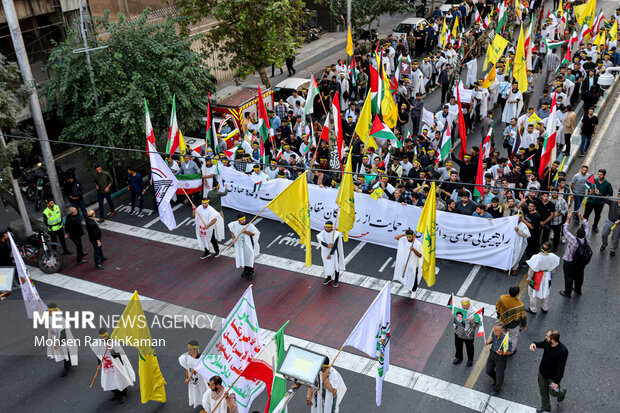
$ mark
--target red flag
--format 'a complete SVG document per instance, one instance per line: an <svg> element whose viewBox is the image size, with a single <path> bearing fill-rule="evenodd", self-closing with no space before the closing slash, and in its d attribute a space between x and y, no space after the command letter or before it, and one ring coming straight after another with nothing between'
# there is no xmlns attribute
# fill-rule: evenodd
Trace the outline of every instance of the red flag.
<svg viewBox="0 0 620 413"><path fill-rule="evenodd" d="M379 74L377 70L371 65L369 65L370 73L369 72L370 82L370 92L378 92L379 88Z"/></svg>
<svg viewBox="0 0 620 413"><path fill-rule="evenodd" d="M463 159L466 152L467 144L466 130L466 126L464 117L461 105L459 88L460 89L459 84L457 84L457 98L459 114L458 121L458 131L461 142L459 153L459 159Z"/></svg>
<svg viewBox="0 0 620 413"><path fill-rule="evenodd" d="M544 151L541 156L539 167L539 176L542 177L545 169L550 162L555 159L557 130L557 111L556 98L557 92L556 90L552 101L551 112L547 120L547 124L545 134L546 135L543 147Z"/></svg>
<svg viewBox="0 0 620 413"><path fill-rule="evenodd" d="M332 115L334 123L334 128L336 133L338 153L339 160L342 159L343 136L342 127L339 96L338 97L338 92L335 92L334 97L332 103Z"/></svg>
<svg viewBox="0 0 620 413"><path fill-rule="evenodd" d="M320 136L320 140L323 140L329 144L329 119L330 115L331 114L327 113L326 119L322 130Z"/></svg>
<svg viewBox="0 0 620 413"><path fill-rule="evenodd" d="M265 409L265 413L269 412L272 391L272 387L274 379L274 371L277 364L277 349L275 341L272 340L252 358L239 376L251 380L264 382L268 396L268 400Z"/></svg>

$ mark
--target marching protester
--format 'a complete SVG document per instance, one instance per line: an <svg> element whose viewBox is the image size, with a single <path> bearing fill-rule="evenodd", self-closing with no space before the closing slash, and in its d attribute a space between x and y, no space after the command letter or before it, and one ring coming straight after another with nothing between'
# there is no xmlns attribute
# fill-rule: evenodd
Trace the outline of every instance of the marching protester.
<svg viewBox="0 0 620 413"><path fill-rule="evenodd" d="M202 407L209 413L238 413L238 407L235 392L223 385L222 377L216 375L216 376L211 377L208 383L208 387L202 397Z"/></svg>
<svg viewBox="0 0 620 413"><path fill-rule="evenodd" d="M422 278L422 244L416 238L413 230L407 229L405 233L397 235L394 237L398 242L394 273L393 279L400 282L411 291L416 291Z"/></svg>
<svg viewBox="0 0 620 413"><path fill-rule="evenodd" d="M527 322L525 309L524 305L518 297L521 289L517 286L512 286L509 290L509 294L502 295L496 303L496 307L499 321L503 327L510 336L513 350L510 352L514 355L517 351L517 344L520 331L525 331Z"/></svg>
<svg viewBox="0 0 620 413"><path fill-rule="evenodd" d="M307 405L311 407L311 413L332 412L338 412L340 404L345 395L347 388L339 372L334 367L330 365L329 358L325 357L324 361L319 374L318 390L309 387L307 391Z"/></svg>
<svg viewBox="0 0 620 413"><path fill-rule="evenodd" d="M49 333L51 341L47 345L47 357L52 359L56 362L63 362L63 369L60 376L65 377L68 373L71 367L78 365L78 348L70 328L66 324L65 318L61 315L56 317L58 321L54 324L50 323ZM61 311L55 303L50 302L47 306L47 310L51 317L53 312L57 312Z"/></svg>
<svg viewBox="0 0 620 413"><path fill-rule="evenodd" d="M493 380L491 396L495 396L500 393L503 385L508 356L514 353L514 345L512 336L506 331L501 321L497 321L494 325L490 340L485 341L485 345L491 345L489 357L486 366L486 372Z"/></svg>
<svg viewBox="0 0 620 413"><path fill-rule="evenodd" d="M567 215L568 220L564 225L564 233L567 243L563 258L563 268L565 284L565 288L558 293L570 299L573 289L577 295L582 295L582 286L584 279L584 271L592 256L592 251L589 245L590 242L591 228L588 222L582 215L578 210L578 216L581 224L575 234L570 233L569 224L573 211Z"/></svg>
<svg viewBox="0 0 620 413"><path fill-rule="evenodd" d="M540 299L541 310L545 315L548 311L548 299L550 291L551 282L555 269L559 266L560 258L551 252L551 247L550 243L546 241L541 245L541 249L539 253L534 255L526 262L529 267L528 274L528 293L530 297L529 309L526 307L525 311L533 314L537 314L537 303Z"/></svg>
<svg viewBox="0 0 620 413"><path fill-rule="evenodd" d="M193 208L193 215L195 218L195 232L200 247L204 252L199 259L206 259L213 253L217 259L220 253L218 241L224 240L224 223L223 218L210 204L209 199L203 198L200 206Z"/></svg>
<svg viewBox="0 0 620 413"><path fill-rule="evenodd" d="M198 341L194 340L190 340L187 346L187 352L183 353L178 359L180 364L185 370L185 383L188 387L188 391L189 405L194 408L199 407L202 403L203 396L207 390L207 387L205 381L195 370L197 364L201 355Z"/></svg>
<svg viewBox="0 0 620 413"><path fill-rule="evenodd" d="M324 286L332 282L332 275L335 289L339 286L339 276L341 272L345 271L344 254L342 238L342 233L333 228L333 221L325 221L324 230L317 234L317 239L321 247L321 255L324 271L326 278L323 282Z"/></svg>
<svg viewBox="0 0 620 413"><path fill-rule="evenodd" d="M461 363L463 359L463 344L465 345L467 356L467 361L466 366L470 368L473 364L474 356L474 339L477 333L479 322L473 317L467 317L464 321L464 325L456 322L453 320L453 324L455 339L455 358L453 361L454 365ZM464 297L461 300L461 308L468 311L471 306L470 298Z"/></svg>
<svg viewBox="0 0 620 413"><path fill-rule="evenodd" d="M91 341L91 349L97 357L100 365L101 385L104 391L110 391L114 394L110 401L118 401L119 405L125 403L128 387L133 385L136 379L135 373L130 362L121 345L110 339L107 329L101 328L98 332L98 339Z"/></svg>
<svg viewBox="0 0 620 413"><path fill-rule="evenodd" d="M567 392L565 388L560 388L560 383L564 375L568 355L568 351L565 345L560 342L560 333L556 330L548 330L545 339L539 342L535 342L531 343L529 348L533 353L538 348L543 349L543 356L540 363L538 377L539 391L541 396L542 406L536 410L539 413L547 413L551 412L550 395L557 398L557 402L562 402L565 398Z"/></svg>
<svg viewBox="0 0 620 413"><path fill-rule="evenodd" d="M246 223L246 218L244 213L237 213L237 220L229 223L228 227L231 233L232 241L234 243L236 267L239 268L243 267L242 278L247 277L249 281L254 279L254 262L255 258L260 252L260 247L259 243L260 231L251 223Z"/></svg>

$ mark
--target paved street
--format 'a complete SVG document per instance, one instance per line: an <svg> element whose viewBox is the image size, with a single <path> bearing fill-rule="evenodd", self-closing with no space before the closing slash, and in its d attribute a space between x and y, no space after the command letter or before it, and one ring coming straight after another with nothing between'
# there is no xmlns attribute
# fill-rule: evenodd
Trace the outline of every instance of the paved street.
<svg viewBox="0 0 620 413"><path fill-rule="evenodd" d="M437 283L429 290L425 283L413 295L399 284L392 286L392 321L391 368L384 383L382 407L375 407L374 363L361 353L348 347L335 363L349 389L340 407L341 413L392 412L533 412L540 404L536 372L543 352L532 353L526 348L532 340L543 340L547 329L558 329L570 353L562 386L569 390L560 408L553 399L553 411L617 413L619 358L616 351L618 336L611 314L618 305L618 258L599 252L601 234L592 234L593 259L587 267L583 295L567 299L557 293L564 286L561 266L552 283L548 314L528 315L527 329L520 337L517 354L509 359L503 391L496 397L489 397L492 380L483 372L489 351L483 348L481 337L475 340L475 366L453 365L454 342L450 311L446 305L451 294L470 296L474 308L485 306L485 330L488 337L495 319L493 309L498 297L515 284L521 287L523 301L527 301L525 268L514 278L504 271L447 260L437 260ZM185 200L173 205L178 227L169 232L152 211L151 197L146 193L144 214L132 217L127 193L116 199L118 215L102 224L105 255L109 258L103 271L94 269L91 245L87 247L89 263L78 266L69 255L60 274L47 275L31 267L33 278L44 302L56 302L62 310L91 310L100 315L121 314L128 296L136 289L144 297L143 304L149 318L164 314L204 314L210 326L174 329L151 328L152 337L164 339L166 345L158 349L159 362L167 384L168 403L140 405L138 384L130 389L127 403L121 406L109 401L110 394L103 394L98 380L92 389L88 388L98 363L88 347L80 348L80 363L66 378L58 378L62 366L45 358L45 349L32 346L36 335L46 334L43 329L33 330L25 313L19 290L0 303L0 326L4 332L0 347L0 386L3 390L2 411L17 412L25 408L33 412L190 412L182 369L177 360L189 340L196 339L204 346L249 284L234 266L233 250L222 247L222 257L201 260L190 206ZM313 245L313 267L304 268L304 249L288 226L261 217L254 222L261 233L253 290L262 337L269 338L287 319L286 341L333 357L385 282L393 278L395 249L351 240L344 245L347 270L342 276L340 289L322 285L321 255L317 245ZM599 132L588 157L577 159L567 174L568 178L577 172L582 161L590 165L590 172L605 167L616 194L620 186L620 170L614 167L620 151L620 96L617 92L600 118ZM306 77L344 56L345 33L334 33L306 45L297 57L297 77ZM381 33L389 33L404 16L382 17ZM17 219L16 212L5 206L0 214L0 228ZM298 394L290 405L289 412L306 412L305 395ZM425 99L427 108L438 111L440 98L437 90ZM82 164L79 152L61 161L64 166ZM78 169L78 178L90 189L90 171ZM96 335L96 330L74 329L76 339ZM468 138L468 147L480 145L479 127ZM263 392L254 403L255 410L262 411L267 397ZM137 373L137 350L127 347L128 355ZM615 9L616 2L600 1L607 16ZM224 208L225 223L235 220L237 212ZM538 81L531 102L537 102L544 86ZM286 77L286 73L273 78L273 85ZM229 233L224 244L230 244Z"/></svg>

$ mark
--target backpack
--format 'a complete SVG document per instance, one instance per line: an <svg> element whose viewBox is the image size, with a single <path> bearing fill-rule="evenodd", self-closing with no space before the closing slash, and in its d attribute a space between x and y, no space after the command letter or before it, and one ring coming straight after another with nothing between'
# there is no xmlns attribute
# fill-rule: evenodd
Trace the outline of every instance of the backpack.
<svg viewBox="0 0 620 413"><path fill-rule="evenodd" d="M585 266L589 263L592 257L593 253L591 248L585 240L582 244L579 240L580 239L576 239L577 243L577 247L573 255L573 262L578 263Z"/></svg>

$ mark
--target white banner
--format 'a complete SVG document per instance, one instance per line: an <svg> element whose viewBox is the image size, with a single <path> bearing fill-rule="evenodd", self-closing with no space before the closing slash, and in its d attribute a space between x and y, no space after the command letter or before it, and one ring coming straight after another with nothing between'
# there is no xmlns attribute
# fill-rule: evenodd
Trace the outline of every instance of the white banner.
<svg viewBox="0 0 620 413"><path fill-rule="evenodd" d="M436 256L440 258L493 267L505 270L510 269L518 221L518 217L499 218L491 220L438 211L437 216L437 225ZM349 233L350 238L396 249L397 243L393 236L403 233L408 228L416 229L422 208L402 204L386 199L373 200L368 194L355 193L356 221L353 228ZM223 206L255 215L270 201L293 181L282 179L265 181L260 184L250 177L229 167L220 169L220 186L228 185L231 192L221 200ZM336 221L335 217L338 207L335 201L338 193L338 189L322 188L311 184L308 186L312 229L322 231L326 220ZM260 216L279 221L276 215L267 208Z"/></svg>

